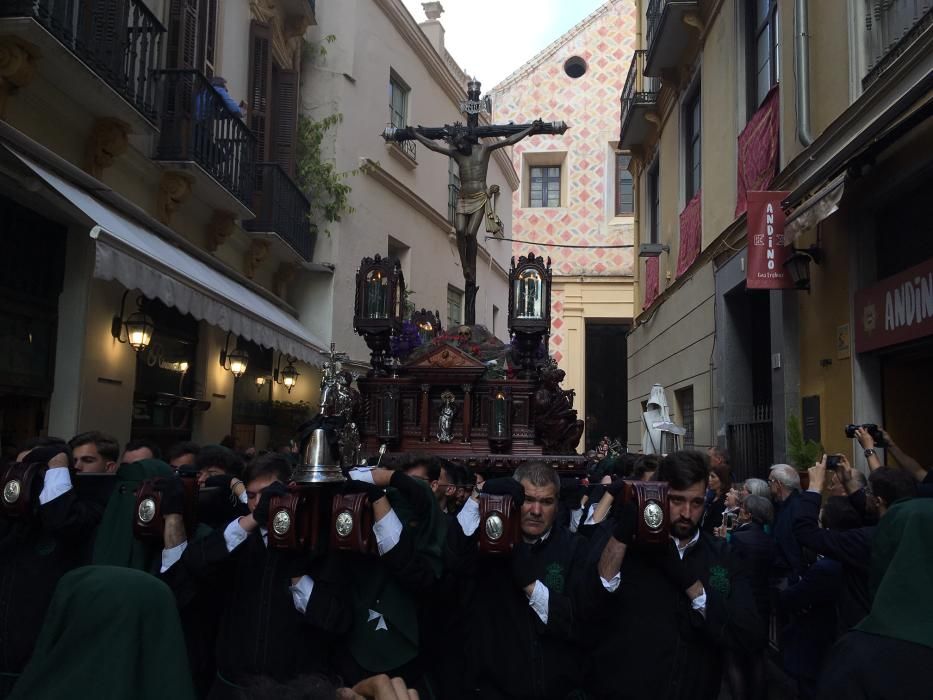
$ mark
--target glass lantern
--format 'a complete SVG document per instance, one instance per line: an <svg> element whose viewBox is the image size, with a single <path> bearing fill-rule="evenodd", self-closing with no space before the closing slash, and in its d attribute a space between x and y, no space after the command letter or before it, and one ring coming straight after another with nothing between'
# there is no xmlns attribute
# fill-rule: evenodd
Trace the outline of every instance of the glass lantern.
<svg viewBox="0 0 933 700"><path fill-rule="evenodd" d="M492 450L497 453L508 453L511 440L511 402L509 390L503 387L492 388L493 390L489 400L490 404L488 431L488 439Z"/></svg>
<svg viewBox="0 0 933 700"><path fill-rule="evenodd" d="M396 391L389 389L384 392L380 399L380 407L379 430L378 435L381 441L392 442L397 440L399 436L399 399Z"/></svg>
<svg viewBox="0 0 933 700"><path fill-rule="evenodd" d="M523 256L516 262L513 257L509 275L510 281L509 328L512 333L547 333L550 329L550 312L551 272L550 261L529 252L528 256Z"/></svg>
<svg viewBox="0 0 933 700"><path fill-rule="evenodd" d="M366 274L365 295L364 307L366 317L370 319L384 319L388 318L390 288L388 279L381 270L372 270Z"/></svg>
<svg viewBox="0 0 933 700"><path fill-rule="evenodd" d="M398 259L377 255L371 258L364 258L357 273L353 325L355 331L364 338L371 351L371 376L384 376L388 373L386 367L391 335L401 331L405 294L405 282Z"/></svg>

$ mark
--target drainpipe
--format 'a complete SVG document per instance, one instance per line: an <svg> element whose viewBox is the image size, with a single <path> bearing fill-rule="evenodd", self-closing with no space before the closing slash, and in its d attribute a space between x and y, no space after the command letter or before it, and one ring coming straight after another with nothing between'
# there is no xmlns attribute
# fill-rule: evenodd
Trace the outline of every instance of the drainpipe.
<svg viewBox="0 0 933 700"><path fill-rule="evenodd" d="M812 139L810 124L809 71L808 0L795 0L795 62L797 70L796 81L797 121L797 138L804 148L811 145Z"/></svg>

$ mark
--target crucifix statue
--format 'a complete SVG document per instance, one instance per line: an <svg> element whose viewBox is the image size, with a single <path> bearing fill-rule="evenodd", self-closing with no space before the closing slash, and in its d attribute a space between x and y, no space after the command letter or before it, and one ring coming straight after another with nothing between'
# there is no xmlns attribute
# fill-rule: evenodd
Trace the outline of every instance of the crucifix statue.
<svg viewBox="0 0 933 700"><path fill-rule="evenodd" d="M467 124L457 123L440 127L421 127L387 128L383 135L386 140L398 142L416 140L429 149L452 158L457 163L460 180L460 189L456 206L455 227L459 254L465 282L465 325L475 325L477 233L484 220L486 232L494 234L501 232L501 221L495 211L495 201L500 189L497 185L487 186L486 180L490 156L493 150L513 145L527 136L539 134L563 134L568 128L564 122L545 122L537 120L530 124L479 125L479 113L491 111L489 98L480 99L480 83L474 79L468 83L467 100L461 103L461 109L467 116ZM487 143L480 143L480 138L505 138ZM446 141L447 148L435 142Z"/></svg>

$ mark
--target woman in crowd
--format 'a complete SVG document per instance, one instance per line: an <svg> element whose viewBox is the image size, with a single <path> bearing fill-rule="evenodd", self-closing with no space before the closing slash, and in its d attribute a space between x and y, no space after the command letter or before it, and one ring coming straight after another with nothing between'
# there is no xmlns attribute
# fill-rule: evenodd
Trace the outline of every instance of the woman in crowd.
<svg viewBox="0 0 933 700"><path fill-rule="evenodd" d="M723 513L726 507L726 497L732 486L731 471L727 464L710 465L709 478L709 490L707 494L707 504L701 528L704 532L712 535L718 527L722 525L723 519Z"/></svg>

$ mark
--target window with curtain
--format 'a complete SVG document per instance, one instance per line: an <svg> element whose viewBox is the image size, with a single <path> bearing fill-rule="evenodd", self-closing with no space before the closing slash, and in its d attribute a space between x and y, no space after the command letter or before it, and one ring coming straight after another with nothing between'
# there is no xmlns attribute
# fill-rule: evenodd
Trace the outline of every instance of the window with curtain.
<svg viewBox="0 0 933 700"><path fill-rule="evenodd" d="M685 130L684 134L685 140L685 198L688 203L701 188L701 94L698 88L686 104L684 112Z"/></svg>
<svg viewBox="0 0 933 700"><path fill-rule="evenodd" d="M447 330L454 329L462 324L463 315L462 315L464 292L448 285L447 296Z"/></svg>
<svg viewBox="0 0 933 700"><path fill-rule="evenodd" d="M400 128L407 126L408 99L410 90L406 84L393 72L390 75L389 90L390 122L393 127Z"/></svg>
<svg viewBox="0 0 933 700"><path fill-rule="evenodd" d="M615 159L615 216L621 216L632 215L634 212L634 201L633 178L628 169L630 161L630 156L626 154L616 154Z"/></svg>
<svg viewBox="0 0 933 700"><path fill-rule="evenodd" d="M529 172L531 182L529 207L560 207L561 187L561 166L531 166Z"/></svg>
<svg viewBox="0 0 933 700"><path fill-rule="evenodd" d="M747 3L747 59L746 66L748 101L748 111L749 117L757 110L770 90L779 80L779 25L777 19L777 0L754 0Z"/></svg>

